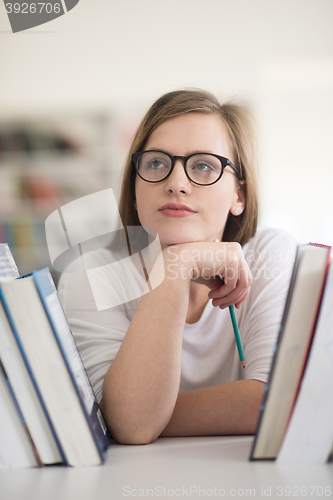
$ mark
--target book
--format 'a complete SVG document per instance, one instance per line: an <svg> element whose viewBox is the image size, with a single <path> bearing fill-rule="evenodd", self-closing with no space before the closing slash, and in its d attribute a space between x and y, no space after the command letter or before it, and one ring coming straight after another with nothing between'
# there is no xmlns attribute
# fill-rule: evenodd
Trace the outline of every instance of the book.
<svg viewBox="0 0 333 500"><path fill-rule="evenodd" d="M76 345L54 283L48 268L38 271L32 274L38 291L51 324L55 335L74 384L84 412L93 435L102 457L104 451L109 447L109 438L104 420L78 350Z"/></svg>
<svg viewBox="0 0 333 500"><path fill-rule="evenodd" d="M57 463L62 460L48 422L46 418L35 388L14 337L11 325L6 314L0 298L0 363L14 404L25 431L28 437L38 465ZM19 277L18 269L8 244L0 244L0 279L11 279ZM3 403L3 413L8 412L9 408L5 408L5 404L10 407L12 406L7 399ZM2 449L4 454L6 452L5 444ZM19 455L18 456L18 464L20 464Z"/></svg>
<svg viewBox="0 0 333 500"><path fill-rule="evenodd" d="M0 243L0 278L14 278L19 277L19 272L12 254L8 244L4 243Z"/></svg>
<svg viewBox="0 0 333 500"><path fill-rule="evenodd" d="M29 370L15 337L14 331L4 308L1 298L1 289L0 291L0 359L3 365L12 388L13 394L15 394L16 404L20 409L31 437L32 442L37 451L39 456L40 464L50 464L62 462L63 460L58 448L53 432L52 426L46 415L40 399L38 388L34 383L33 375Z"/></svg>
<svg viewBox="0 0 333 500"><path fill-rule="evenodd" d="M291 280L288 292L268 383L266 384L255 437L250 455L250 460L265 459L275 459L278 454L296 399L313 336L322 298L329 262L330 247L311 243L298 246Z"/></svg>
<svg viewBox="0 0 333 500"><path fill-rule="evenodd" d="M105 460L103 454L109 443L105 424L75 344L51 276L47 268L23 277L1 283L1 294L6 311L14 328L15 337L39 392L42 404L52 424L61 454L66 465L76 466L99 465Z"/></svg>
<svg viewBox="0 0 333 500"><path fill-rule="evenodd" d="M7 316L0 297L0 361L3 371L6 375L6 380L18 413L22 421L37 460L38 465L47 465L62 462L62 458L59 452L57 444L52 432L52 427L46 417L45 413L38 396L38 388L34 386L33 379L30 375L21 352L17 344L12 327ZM11 279L19 277L18 269L8 244L0 244L0 280Z"/></svg>
<svg viewBox="0 0 333 500"><path fill-rule="evenodd" d="M325 463L328 459L332 450L333 436L333 268L331 260L319 315L308 359L295 406L277 458L277 463L318 464Z"/></svg>
<svg viewBox="0 0 333 500"><path fill-rule="evenodd" d="M36 467L39 463L33 447L30 436L22 415L18 406L12 389L1 361L0 362L0 453L0 470L7 469Z"/></svg>

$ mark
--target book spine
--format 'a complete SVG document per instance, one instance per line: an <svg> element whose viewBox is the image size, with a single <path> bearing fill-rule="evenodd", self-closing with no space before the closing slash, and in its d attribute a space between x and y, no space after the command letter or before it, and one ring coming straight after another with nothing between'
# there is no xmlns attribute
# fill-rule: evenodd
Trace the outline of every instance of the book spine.
<svg viewBox="0 0 333 500"><path fill-rule="evenodd" d="M59 440L52 421L46 407L42 396L32 370L19 336L13 319L11 313L0 285L0 300L1 300L8 318L10 324L12 328L13 334L27 369L36 392L39 399L54 438L59 450L62 460L65 465L69 465L63 449Z"/></svg>
<svg viewBox="0 0 333 500"><path fill-rule="evenodd" d="M287 318L291 298L296 280L296 271L299 263L298 258L300 250L300 247L298 246L296 251L295 260L292 272L292 277L289 286L287 294L285 306L278 334L277 340L275 345L271 367L268 380L265 386L262 402L260 408L260 413L257 424L255 435L250 454L250 461L262 460L262 457L256 457L256 450L257 444L260 438L261 425L264 418L265 409L268 399L269 395L269 391L270 385L273 379L277 361L279 347L282 341L283 332L285 323ZM267 460L275 459L277 457L272 457Z"/></svg>
<svg viewBox="0 0 333 500"><path fill-rule="evenodd" d="M328 252L327 256L326 267L325 273L323 279L322 288L320 296L318 308L313 323L311 337L310 337L305 358L298 385L294 400L285 430L283 438L284 439L288 429L296 404L306 369L312 346L317 325L322 303L329 270L330 266L330 256ZM308 245L329 249L331 248L326 245L315 243L311 243Z"/></svg>
<svg viewBox="0 0 333 500"><path fill-rule="evenodd" d="M69 373L72 380L89 427L102 461L104 461L104 452L108 446L107 430L100 410L87 375L81 358L69 326L50 273L39 272L33 273L35 283L51 325L56 339ZM48 286L44 283L45 276L48 281ZM84 399L81 395L84 394Z"/></svg>

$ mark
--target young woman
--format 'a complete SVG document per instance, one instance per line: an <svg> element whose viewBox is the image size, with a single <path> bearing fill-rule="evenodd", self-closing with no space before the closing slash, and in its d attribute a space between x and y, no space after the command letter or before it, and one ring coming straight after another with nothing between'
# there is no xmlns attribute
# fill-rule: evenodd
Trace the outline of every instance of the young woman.
<svg viewBox="0 0 333 500"><path fill-rule="evenodd" d="M231 104L220 105L212 94L198 90L182 90L169 93L158 99L148 111L136 133L125 168L119 209L124 227L140 225L157 231L162 250L162 259L157 259L153 270L154 276L162 276L161 283L137 300L98 312L86 277L65 273L60 281L59 292L84 362L111 434L121 443L136 444L148 443L160 436L254 434L265 383L268 377L272 356L289 282L296 244L286 233L269 229L257 230L258 206L258 192L256 178L254 136L250 117L242 107ZM105 278L104 289L134 287L146 278L135 267L124 279ZM245 369L240 363L228 307L234 303L246 360ZM110 263L110 250L104 248L88 256L91 269Z"/></svg>

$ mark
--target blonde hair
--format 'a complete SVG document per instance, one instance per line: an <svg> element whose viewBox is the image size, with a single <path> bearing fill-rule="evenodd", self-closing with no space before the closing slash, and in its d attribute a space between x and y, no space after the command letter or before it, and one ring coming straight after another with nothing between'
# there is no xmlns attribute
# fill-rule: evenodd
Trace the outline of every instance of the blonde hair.
<svg viewBox="0 0 333 500"><path fill-rule="evenodd" d="M231 145L233 149L233 162L238 174L238 182L245 181L244 186L246 201L244 212L237 217L229 213L223 235L222 241L235 241L243 245L255 234L257 226L259 205L258 194L256 155L256 137L253 119L251 115L245 107L230 102L220 105L216 98L208 92L198 89L185 89L167 93L158 99L147 112L137 130L128 155L124 171L119 206L120 214L124 227L141 225L135 207L135 183L136 173L133 167L131 158L132 154L143 150L150 135L156 128L170 118L188 113L218 114L225 124L229 135Z"/></svg>

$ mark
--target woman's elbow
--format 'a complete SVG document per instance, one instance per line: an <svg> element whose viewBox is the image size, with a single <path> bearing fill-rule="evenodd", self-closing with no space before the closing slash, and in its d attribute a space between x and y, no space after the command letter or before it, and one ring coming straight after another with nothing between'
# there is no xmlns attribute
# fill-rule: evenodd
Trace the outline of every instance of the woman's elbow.
<svg viewBox="0 0 333 500"><path fill-rule="evenodd" d="M112 438L121 444L134 445L144 445L155 441L161 432L155 428L151 428L147 423L140 425L136 422L131 421L127 423L125 419L117 419L108 412L106 406L102 400L100 404L100 407L107 426Z"/></svg>
<svg viewBox="0 0 333 500"><path fill-rule="evenodd" d="M113 426L113 428L109 428L110 432L112 436L117 442L121 444L138 445L142 445L151 443L157 439L160 434L160 432L149 430L151 429L146 428L126 429L126 426L118 426L120 427Z"/></svg>

